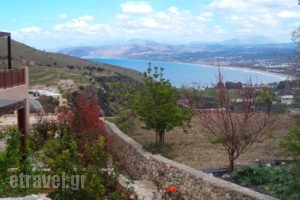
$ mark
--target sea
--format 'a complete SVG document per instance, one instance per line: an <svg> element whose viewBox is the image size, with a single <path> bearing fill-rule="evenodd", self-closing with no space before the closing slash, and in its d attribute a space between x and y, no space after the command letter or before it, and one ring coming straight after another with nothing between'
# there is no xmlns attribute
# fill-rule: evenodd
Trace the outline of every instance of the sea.
<svg viewBox="0 0 300 200"><path fill-rule="evenodd" d="M265 84L277 82L287 79L287 76L267 72L263 71L259 71L246 68L240 68L223 66L219 66L221 67L198 64L172 62L151 61L145 60L123 59L115 58L90 58L90 60L97 62L109 64L136 70L140 72L146 72L150 62L152 67L160 67L164 68L164 78L169 79L173 86L178 87L186 86L191 87L191 86L204 87L210 87L215 84L217 79L218 71L220 69L224 81L238 82L247 83L251 80L252 84Z"/></svg>

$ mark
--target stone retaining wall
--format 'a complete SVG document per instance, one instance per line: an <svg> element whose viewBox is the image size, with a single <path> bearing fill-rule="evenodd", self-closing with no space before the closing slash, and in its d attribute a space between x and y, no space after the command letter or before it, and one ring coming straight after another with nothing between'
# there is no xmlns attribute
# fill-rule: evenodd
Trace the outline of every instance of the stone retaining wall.
<svg viewBox="0 0 300 200"><path fill-rule="evenodd" d="M178 190L182 195L183 199L190 200L206 200L210 199L217 200L275 200L276 198L256 192L247 188L239 186L230 182L228 182L185 165L181 164L158 155L153 155L142 148L142 146L126 135L121 131L112 123L106 122L108 134L114 138L112 143L108 147L110 152L115 160L118 161L132 179L139 180L147 180L155 182L159 187L164 188L172 185L178 188Z"/></svg>

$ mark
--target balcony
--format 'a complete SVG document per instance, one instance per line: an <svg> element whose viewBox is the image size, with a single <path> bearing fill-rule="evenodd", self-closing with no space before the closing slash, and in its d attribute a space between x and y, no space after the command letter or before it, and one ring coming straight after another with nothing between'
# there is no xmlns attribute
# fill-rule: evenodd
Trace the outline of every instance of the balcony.
<svg viewBox="0 0 300 200"><path fill-rule="evenodd" d="M27 81L28 73L28 69L26 68L17 68L15 69L10 69L0 70L0 115L25 107L26 103L27 100L28 102L28 79Z"/></svg>
<svg viewBox="0 0 300 200"><path fill-rule="evenodd" d="M20 68L18 69L9 69L2 71L0 71L0 89L4 89L8 88L25 84L25 68Z"/></svg>

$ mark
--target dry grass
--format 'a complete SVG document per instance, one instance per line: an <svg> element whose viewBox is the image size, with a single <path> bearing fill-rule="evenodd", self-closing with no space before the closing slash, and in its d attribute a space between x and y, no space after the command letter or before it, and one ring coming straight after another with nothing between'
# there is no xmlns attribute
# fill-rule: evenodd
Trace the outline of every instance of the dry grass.
<svg viewBox="0 0 300 200"><path fill-rule="evenodd" d="M213 144L209 141L208 137L201 131L201 127L197 118L194 118L191 124L192 126L188 131L188 133L183 133L182 129L178 128L167 133L165 141L173 146L173 160L193 167L199 169L214 167L226 167L228 162L227 156L226 152L221 145ZM286 159L285 155L279 145L282 138L295 126L295 122L287 115L281 115L273 122L278 126L271 137L261 143L254 144L254 146L248 151L237 159L236 164L248 164L253 163L258 160L263 161L281 159ZM155 135L153 131L145 130L140 128L134 133L130 134L131 137L143 145L155 141Z"/></svg>

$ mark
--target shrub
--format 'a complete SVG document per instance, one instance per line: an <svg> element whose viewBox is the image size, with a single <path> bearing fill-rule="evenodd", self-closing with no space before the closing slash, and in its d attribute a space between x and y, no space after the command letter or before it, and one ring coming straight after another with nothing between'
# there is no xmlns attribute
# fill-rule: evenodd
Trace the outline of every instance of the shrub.
<svg viewBox="0 0 300 200"><path fill-rule="evenodd" d="M297 165L292 165L278 168L273 172L270 184L270 189L278 198L283 199L296 200L300 199L300 182L299 175L294 174L299 172L299 168L300 166L296 164Z"/></svg>
<svg viewBox="0 0 300 200"><path fill-rule="evenodd" d="M12 128L2 132L3 135L6 141L6 150L5 152L1 152L0 157L0 197L18 196L22 196L30 194L37 190L36 189L32 187L25 188L17 187L12 188L10 185L10 178L9 176L13 174L19 176L20 172L24 173L25 172L26 173L31 171L31 167L29 164L28 160L22 163L20 162L21 158L20 143L20 134L17 130L16 128ZM11 168L17 168L17 170L10 172L7 170ZM29 184L30 187L33 184Z"/></svg>
<svg viewBox="0 0 300 200"><path fill-rule="evenodd" d="M261 185L268 184L270 181L272 174L270 169L265 167L255 167L257 168L251 167L242 167L233 171L232 175L231 173L231 178L243 186L257 185Z"/></svg>
<svg viewBox="0 0 300 200"><path fill-rule="evenodd" d="M20 167L21 154L20 147L20 133L14 128L6 130L1 134L3 134L5 139L6 139L6 150L0 157L0 172L2 173L6 173L7 169L10 168L16 168Z"/></svg>
<svg viewBox="0 0 300 200"><path fill-rule="evenodd" d="M263 186L264 189L268 191L273 195L281 199L296 200L300 198L300 181L295 174L299 172L299 166L295 165L288 165L286 166L264 167L263 166L253 167L242 167L235 170L233 172L231 175L231 178L241 185L244 186Z"/></svg>

